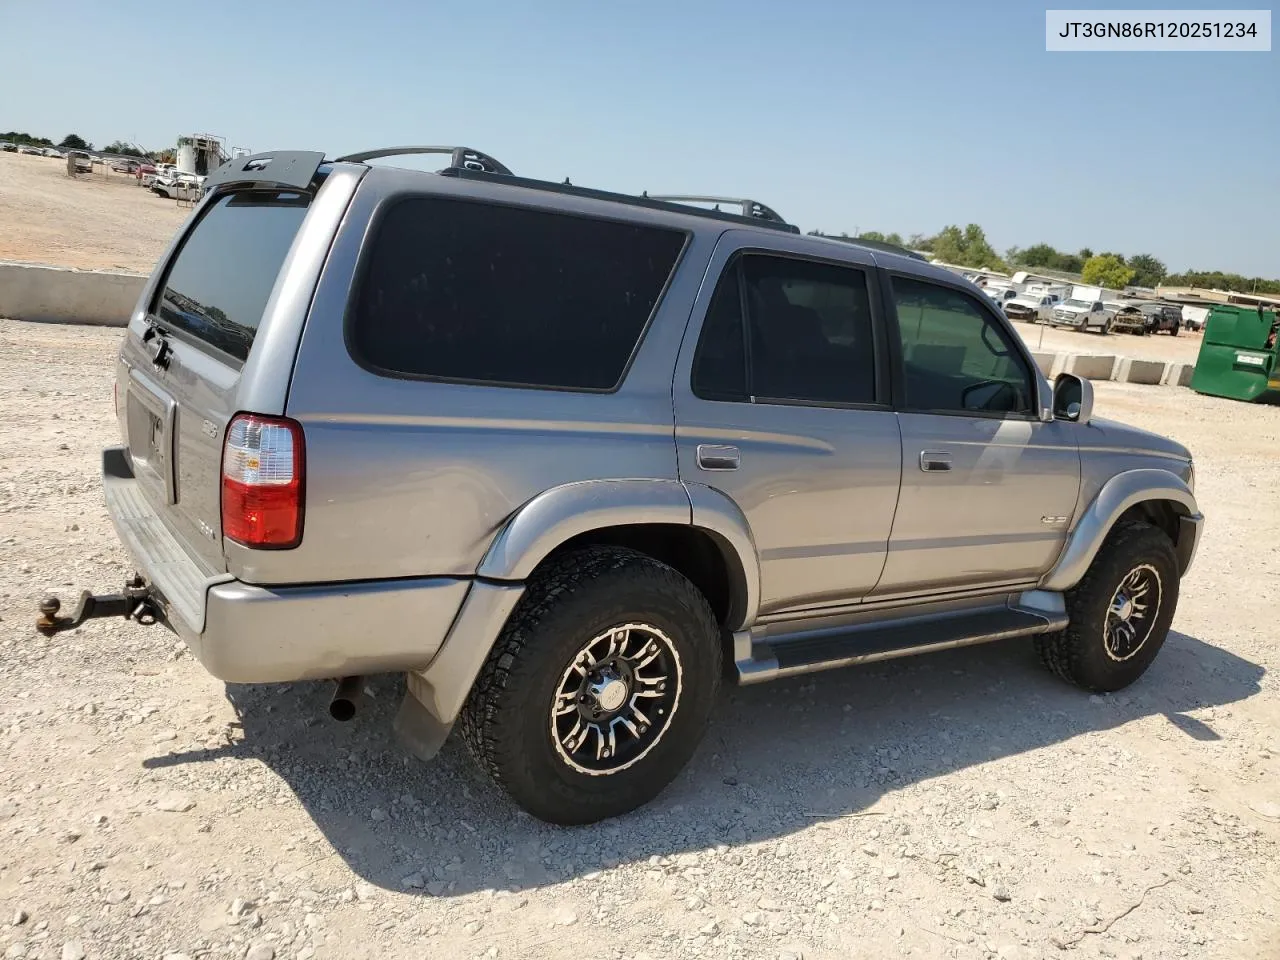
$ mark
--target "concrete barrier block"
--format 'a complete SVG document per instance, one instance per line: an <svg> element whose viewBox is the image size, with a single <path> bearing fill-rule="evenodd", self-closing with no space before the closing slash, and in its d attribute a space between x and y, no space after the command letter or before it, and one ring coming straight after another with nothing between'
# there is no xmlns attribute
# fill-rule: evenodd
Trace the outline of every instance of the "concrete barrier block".
<svg viewBox="0 0 1280 960"><path fill-rule="evenodd" d="M1032 357L1039 368L1046 378L1051 379L1060 371L1063 358L1063 354L1032 351Z"/></svg>
<svg viewBox="0 0 1280 960"><path fill-rule="evenodd" d="M1174 386L1189 386L1195 370L1195 364L1170 363L1166 365L1166 369L1162 383Z"/></svg>
<svg viewBox="0 0 1280 960"><path fill-rule="evenodd" d="M148 277L137 274L83 271L39 265L0 262L0 317L27 321L62 322L126 327Z"/></svg>
<svg viewBox="0 0 1280 960"><path fill-rule="evenodd" d="M1117 357L1113 355L1072 355L1067 358L1065 370L1085 379L1096 380L1108 380L1112 379L1117 363Z"/></svg>
<svg viewBox="0 0 1280 960"><path fill-rule="evenodd" d="M1122 358L1118 364L1114 379L1121 382L1152 385L1157 385L1163 382L1168 364L1160 361L1143 360L1131 358Z"/></svg>

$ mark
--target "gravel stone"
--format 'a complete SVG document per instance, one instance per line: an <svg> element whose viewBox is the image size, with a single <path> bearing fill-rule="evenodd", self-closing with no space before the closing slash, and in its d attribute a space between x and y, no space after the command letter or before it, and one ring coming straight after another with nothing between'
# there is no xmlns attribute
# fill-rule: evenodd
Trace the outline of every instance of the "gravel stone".
<svg viewBox="0 0 1280 960"><path fill-rule="evenodd" d="M187 812L195 807L195 803L187 794L179 792L171 792L160 797L156 802L156 808L164 812L181 813Z"/></svg>

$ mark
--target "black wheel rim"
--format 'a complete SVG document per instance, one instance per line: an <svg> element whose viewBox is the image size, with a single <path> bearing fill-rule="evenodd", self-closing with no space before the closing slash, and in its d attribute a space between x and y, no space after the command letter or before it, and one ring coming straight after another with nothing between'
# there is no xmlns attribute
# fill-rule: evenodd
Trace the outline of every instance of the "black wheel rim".
<svg viewBox="0 0 1280 960"><path fill-rule="evenodd" d="M1104 647L1108 657L1115 662L1124 662L1134 657L1144 648L1152 633L1162 600L1162 583L1159 572L1151 564L1141 564L1131 569L1120 582L1109 604L1104 629Z"/></svg>
<svg viewBox="0 0 1280 960"><path fill-rule="evenodd" d="M659 628L645 623L626 623L600 633L583 645L562 674L550 708L550 736L563 763L580 773L593 776L611 775L633 766L654 749L666 733L679 706L683 680L681 659L671 638Z"/></svg>

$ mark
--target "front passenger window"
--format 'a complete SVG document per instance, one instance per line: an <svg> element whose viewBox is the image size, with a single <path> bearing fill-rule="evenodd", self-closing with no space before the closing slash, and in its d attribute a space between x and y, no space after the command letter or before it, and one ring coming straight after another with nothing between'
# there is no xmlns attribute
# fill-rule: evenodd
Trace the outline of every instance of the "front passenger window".
<svg viewBox="0 0 1280 960"><path fill-rule="evenodd" d="M1031 412L1031 381L1029 370L1004 329L966 293L929 282L900 276L892 280L905 372L906 406L915 411L1000 414Z"/></svg>

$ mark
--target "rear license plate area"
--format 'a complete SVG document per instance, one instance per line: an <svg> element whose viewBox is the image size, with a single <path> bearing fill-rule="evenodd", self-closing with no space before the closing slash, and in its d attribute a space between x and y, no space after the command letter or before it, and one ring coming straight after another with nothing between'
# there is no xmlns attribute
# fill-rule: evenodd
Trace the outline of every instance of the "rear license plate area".
<svg viewBox="0 0 1280 960"><path fill-rule="evenodd" d="M162 502L173 503L174 478L173 469L173 428L175 421L175 403L163 389L132 370L126 400L126 409L129 450L136 478Z"/></svg>

